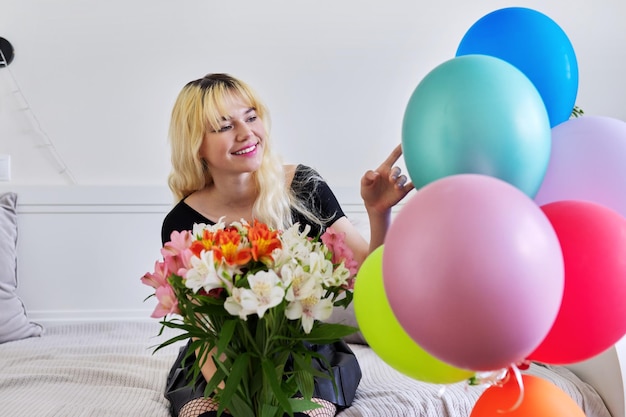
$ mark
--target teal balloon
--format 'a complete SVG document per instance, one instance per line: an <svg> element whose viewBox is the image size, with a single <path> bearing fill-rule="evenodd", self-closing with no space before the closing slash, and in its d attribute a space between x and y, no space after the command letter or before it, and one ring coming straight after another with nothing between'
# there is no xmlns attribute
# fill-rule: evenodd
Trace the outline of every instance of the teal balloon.
<svg viewBox="0 0 626 417"><path fill-rule="evenodd" d="M486 15L473 24L461 40L456 55L480 54L493 56L505 60L519 69L531 80L541 95L549 115L552 128L569 119L577 98L579 76L577 60L572 44L563 29L551 18L535 10L521 7L510 7L494 11Z"/></svg>
<svg viewBox="0 0 626 417"><path fill-rule="evenodd" d="M551 130L548 115L542 99L535 86L519 69L501 59L485 55L466 55L449 60L435 68L417 85L410 98L404 114L402 130L402 142L405 164L412 182L418 188L443 177L457 174L470 173L489 175L510 183L532 198L538 191L545 175L550 157L551 145Z"/></svg>

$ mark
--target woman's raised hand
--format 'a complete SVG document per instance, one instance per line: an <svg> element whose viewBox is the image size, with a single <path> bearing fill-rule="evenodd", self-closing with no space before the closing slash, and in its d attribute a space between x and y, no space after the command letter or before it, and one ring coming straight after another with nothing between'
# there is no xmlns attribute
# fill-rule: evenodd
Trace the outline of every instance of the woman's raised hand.
<svg viewBox="0 0 626 417"><path fill-rule="evenodd" d="M368 170L363 176L361 180L361 196L368 212L372 212L381 214L389 212L390 209L404 198L410 191L414 189L414 186L395 164L402 154L402 148L399 144L379 167L374 170Z"/></svg>

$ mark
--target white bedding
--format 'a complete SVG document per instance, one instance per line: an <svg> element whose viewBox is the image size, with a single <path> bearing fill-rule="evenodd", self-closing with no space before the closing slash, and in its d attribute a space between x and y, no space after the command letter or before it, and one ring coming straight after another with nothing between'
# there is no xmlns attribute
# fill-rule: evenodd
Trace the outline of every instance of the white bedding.
<svg viewBox="0 0 626 417"><path fill-rule="evenodd" d="M160 327L156 321L119 321L48 325L45 336L0 344L0 416L56 417L127 417L132 416L169 417L168 404L163 395L166 375L180 345L172 346L153 354L153 346L166 338L156 338ZM419 382L403 375L387 365L367 346L352 345L363 369L363 377L353 406L338 415L345 417L413 416L418 417L467 417L484 387L469 387L464 383L449 385L442 391L442 386ZM571 396L583 409L588 417L610 417L609 412L596 392L567 369L558 367L546 368L534 365L528 371L554 383Z"/></svg>

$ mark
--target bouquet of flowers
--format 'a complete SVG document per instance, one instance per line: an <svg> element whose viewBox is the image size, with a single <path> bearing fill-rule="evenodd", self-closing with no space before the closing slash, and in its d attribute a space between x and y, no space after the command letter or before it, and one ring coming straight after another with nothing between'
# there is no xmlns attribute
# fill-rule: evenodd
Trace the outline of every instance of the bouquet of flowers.
<svg viewBox="0 0 626 417"><path fill-rule="evenodd" d="M190 350L195 352L197 359L193 366L194 380L199 377L205 361L213 361L217 370L207 383L205 395L213 395L220 408L237 417L277 417L319 407L311 399L314 389L314 377L332 378L313 367L312 360L319 354L306 347L306 343L322 344L335 342L357 330L353 327L322 322L331 315L333 306L347 307L351 301L356 265L350 250L343 242L343 236L329 228L323 235L313 238L308 237L309 225L301 231L299 223L283 231L273 230L263 223L255 222L251 225L243 221L225 225L221 219L216 225L195 224L192 231L173 232L170 241L160 250L164 260L155 262L154 272L145 274L140 281L153 288L158 303L151 317L161 319L161 333L165 327L178 329L180 334L160 344L156 350L184 339L191 339Z"/></svg>

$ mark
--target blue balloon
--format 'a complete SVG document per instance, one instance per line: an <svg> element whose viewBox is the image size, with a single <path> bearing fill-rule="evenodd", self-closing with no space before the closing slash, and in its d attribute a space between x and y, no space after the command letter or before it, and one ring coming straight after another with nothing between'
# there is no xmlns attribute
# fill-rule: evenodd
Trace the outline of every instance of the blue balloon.
<svg viewBox="0 0 626 417"><path fill-rule="evenodd" d="M537 11L528 8L512 7L497 10L486 15L472 25L460 42L456 55L482 54L496 57L504 60L517 67L532 81L541 95L548 112L551 128L569 119L575 103L578 89L578 67L576 57L571 43L564 31L552 19Z"/></svg>
<svg viewBox="0 0 626 417"><path fill-rule="evenodd" d="M545 175L550 157L551 143L551 130L547 113L538 91L526 76L512 65L500 59L485 55L468 55L449 60L432 70L416 87L410 98L405 111L402 129L402 142L404 158L408 173L415 186L419 187L446 176L465 173L476 173L496 177L513 185L532 198L539 189Z"/></svg>

